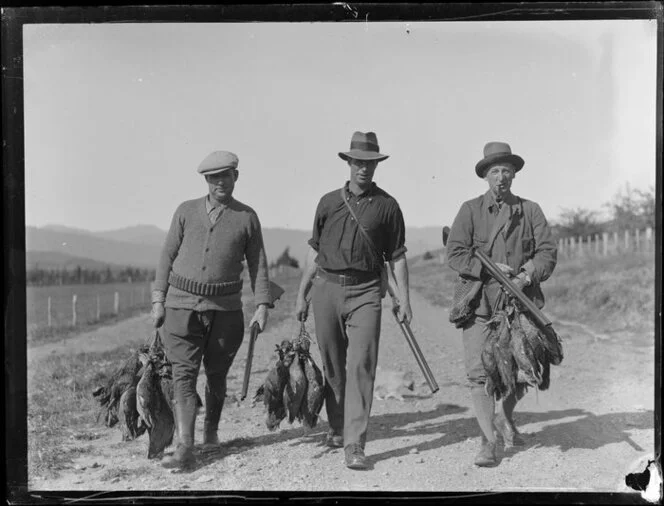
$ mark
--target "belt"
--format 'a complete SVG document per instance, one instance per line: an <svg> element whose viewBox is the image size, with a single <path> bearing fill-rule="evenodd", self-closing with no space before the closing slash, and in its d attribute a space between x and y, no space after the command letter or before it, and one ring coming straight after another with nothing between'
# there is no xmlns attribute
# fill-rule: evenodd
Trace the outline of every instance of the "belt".
<svg viewBox="0 0 664 506"><path fill-rule="evenodd" d="M379 274L374 272L352 271L331 272L319 267L318 270L318 275L322 278L335 283L343 285L355 285L379 279Z"/></svg>
<svg viewBox="0 0 664 506"><path fill-rule="evenodd" d="M169 284L174 286L179 289L186 291L195 295L208 296L217 296L234 294L241 291L243 283L241 279L237 281L217 283L208 283L200 282L183 277L171 271L168 280Z"/></svg>

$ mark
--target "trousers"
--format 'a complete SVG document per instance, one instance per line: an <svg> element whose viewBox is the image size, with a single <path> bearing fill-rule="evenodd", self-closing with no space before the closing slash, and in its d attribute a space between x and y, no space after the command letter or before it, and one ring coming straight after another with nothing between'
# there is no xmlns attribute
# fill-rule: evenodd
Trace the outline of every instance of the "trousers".
<svg viewBox="0 0 664 506"><path fill-rule="evenodd" d="M486 373L481 358L482 350L488 336L488 329L486 325L488 318L479 316L475 316L463 326L462 336L464 356L464 362L467 381L467 385L471 387L478 386L483 386L486 382Z"/></svg>
<svg viewBox="0 0 664 506"><path fill-rule="evenodd" d="M196 385L201 363L203 363L209 389L222 403L226 393L226 377L244 337L244 318L242 310L232 311L206 311L200 312L187 309L166 308L164 322L161 335L167 357L172 364L173 383L175 399L196 399Z"/></svg>
<svg viewBox="0 0 664 506"><path fill-rule="evenodd" d="M325 394L325 404L330 428L336 434L343 434L345 445L357 443L364 447L372 404L374 384L378 355L382 306L380 278L354 285L343 285L324 279L317 275L314 279L312 299L317 339L326 381Z"/></svg>

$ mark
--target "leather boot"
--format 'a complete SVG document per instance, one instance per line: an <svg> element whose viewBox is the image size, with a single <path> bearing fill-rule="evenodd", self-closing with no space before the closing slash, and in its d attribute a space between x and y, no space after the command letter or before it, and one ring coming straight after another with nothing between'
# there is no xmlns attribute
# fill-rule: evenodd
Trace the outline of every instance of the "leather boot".
<svg viewBox="0 0 664 506"><path fill-rule="evenodd" d="M205 406L204 433L203 444L208 445L219 445L219 440L217 434L218 426L225 399L225 393L217 394L211 391L208 384L205 390Z"/></svg>
<svg viewBox="0 0 664 506"><path fill-rule="evenodd" d="M195 419L197 410L196 401L196 397L179 399L175 403L175 416L177 420L177 445L175 451L172 456L165 457L163 461L162 466L166 468L178 468L182 470L188 470L195 467L195 456L193 452L194 442Z"/></svg>

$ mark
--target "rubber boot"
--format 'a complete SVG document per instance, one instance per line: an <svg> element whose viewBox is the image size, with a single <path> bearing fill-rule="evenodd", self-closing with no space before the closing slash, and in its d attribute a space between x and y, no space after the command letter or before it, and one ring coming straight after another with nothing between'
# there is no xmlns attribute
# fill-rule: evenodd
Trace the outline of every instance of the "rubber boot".
<svg viewBox="0 0 664 506"><path fill-rule="evenodd" d="M195 396L190 398L178 399L175 403L175 414L177 421L177 445L175 451L172 456L165 457L163 461L162 466L166 468L177 468L183 470L189 470L195 467L195 456L193 452L194 442L195 419L197 409Z"/></svg>
<svg viewBox="0 0 664 506"><path fill-rule="evenodd" d="M221 414L223 407L226 393L216 394L210 390L209 385L206 385L205 394L205 407L204 430L203 444L208 445L218 445L219 443L217 432Z"/></svg>

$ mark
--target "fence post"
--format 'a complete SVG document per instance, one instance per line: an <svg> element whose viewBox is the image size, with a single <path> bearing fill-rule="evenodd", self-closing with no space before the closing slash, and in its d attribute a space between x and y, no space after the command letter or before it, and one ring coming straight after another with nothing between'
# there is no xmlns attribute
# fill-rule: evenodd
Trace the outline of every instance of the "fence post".
<svg viewBox="0 0 664 506"><path fill-rule="evenodd" d="M627 228L624 232L624 245L626 253L627 251L628 253L631 248L630 247L630 236L629 231Z"/></svg>
<svg viewBox="0 0 664 506"><path fill-rule="evenodd" d="M559 238L558 243L558 251L561 256L564 256L564 240L563 238Z"/></svg>
<svg viewBox="0 0 664 506"><path fill-rule="evenodd" d="M116 291L114 295L114 313L116 316L119 312L119 293Z"/></svg>
<svg viewBox="0 0 664 506"><path fill-rule="evenodd" d="M575 237L570 237L570 257L573 258L576 256L576 241Z"/></svg>
<svg viewBox="0 0 664 506"><path fill-rule="evenodd" d="M603 232L602 234L602 238L603 256L607 256L608 254L608 248L609 236L608 232Z"/></svg>
<svg viewBox="0 0 664 506"><path fill-rule="evenodd" d="M638 229L635 229L635 250L637 253L641 250L640 237L640 229L636 228Z"/></svg>
<svg viewBox="0 0 664 506"><path fill-rule="evenodd" d="M594 242L595 240L594 249L595 255L599 256L600 250L600 245L599 234L596 233L594 236Z"/></svg>
<svg viewBox="0 0 664 506"><path fill-rule="evenodd" d="M51 327L52 325L52 301L50 296L49 295L47 303L48 315L48 327Z"/></svg>
<svg viewBox="0 0 664 506"><path fill-rule="evenodd" d="M646 230L646 247L647 251L651 251L652 233L652 229L651 227L647 227Z"/></svg>
<svg viewBox="0 0 664 506"><path fill-rule="evenodd" d="M100 318L100 296L101 295L97 294L97 303L96 314L96 318L99 322Z"/></svg>
<svg viewBox="0 0 664 506"><path fill-rule="evenodd" d="M616 230L613 234L613 245L614 253L617 253L618 251L619 246L618 245L619 242L618 237L618 233Z"/></svg>
<svg viewBox="0 0 664 506"><path fill-rule="evenodd" d="M73 293L72 300L72 326L76 327L77 321L77 295Z"/></svg>

